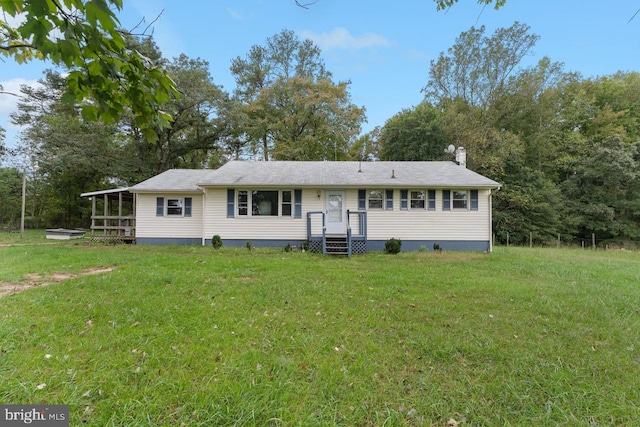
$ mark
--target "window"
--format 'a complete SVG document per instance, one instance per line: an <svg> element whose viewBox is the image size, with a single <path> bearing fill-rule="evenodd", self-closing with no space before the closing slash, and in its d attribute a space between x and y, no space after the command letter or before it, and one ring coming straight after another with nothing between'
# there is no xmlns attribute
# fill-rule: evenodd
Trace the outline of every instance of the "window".
<svg viewBox="0 0 640 427"><path fill-rule="evenodd" d="M464 210L468 210L468 192L466 191L454 190L456 191L452 191L452 209Z"/></svg>
<svg viewBox="0 0 640 427"><path fill-rule="evenodd" d="M248 214L248 191L246 190L242 190L238 191L238 215L241 216L247 216Z"/></svg>
<svg viewBox="0 0 640 427"><path fill-rule="evenodd" d="M170 216L182 216L183 212L183 203L182 199L167 199L167 215Z"/></svg>
<svg viewBox="0 0 640 427"><path fill-rule="evenodd" d="M252 216L278 216L278 191L272 191L254 190L252 193Z"/></svg>
<svg viewBox="0 0 640 427"><path fill-rule="evenodd" d="M435 211L436 209L436 191L434 190L428 190L428 210L431 211Z"/></svg>
<svg viewBox="0 0 640 427"><path fill-rule="evenodd" d="M286 216L291 217L293 214L293 207L294 203L292 190L239 190L237 193L237 215L246 217L269 216ZM230 192L227 197L232 197Z"/></svg>
<svg viewBox="0 0 640 427"><path fill-rule="evenodd" d="M383 209L384 205L384 190L368 190L368 209Z"/></svg>
<svg viewBox="0 0 640 427"><path fill-rule="evenodd" d="M156 202L156 216L163 216L190 217L192 210L192 197L178 198L171 198L157 197Z"/></svg>
<svg viewBox="0 0 640 427"><path fill-rule="evenodd" d="M281 212L282 216L291 216L292 214L292 192L289 190L285 190L287 191L282 191L282 195Z"/></svg>
<svg viewBox="0 0 640 427"><path fill-rule="evenodd" d="M421 190L414 190L410 191L410 208L413 209L424 209L425 207L425 191Z"/></svg>

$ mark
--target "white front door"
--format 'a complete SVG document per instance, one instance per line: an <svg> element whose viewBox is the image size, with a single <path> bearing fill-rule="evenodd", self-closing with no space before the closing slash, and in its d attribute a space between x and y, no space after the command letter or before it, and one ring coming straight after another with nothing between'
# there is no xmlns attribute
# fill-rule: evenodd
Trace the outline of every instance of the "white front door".
<svg viewBox="0 0 640 427"><path fill-rule="evenodd" d="M328 234L346 234L346 213L345 192L343 191L328 190L326 193L326 225Z"/></svg>

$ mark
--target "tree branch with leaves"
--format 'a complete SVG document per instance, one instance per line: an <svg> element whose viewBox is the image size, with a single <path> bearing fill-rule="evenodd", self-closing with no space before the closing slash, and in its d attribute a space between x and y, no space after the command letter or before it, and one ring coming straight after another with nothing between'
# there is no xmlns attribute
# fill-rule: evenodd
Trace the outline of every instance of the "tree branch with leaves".
<svg viewBox="0 0 640 427"><path fill-rule="evenodd" d="M129 110L133 113L139 126L150 140L156 138L154 127L169 127L172 117L161 110L161 106L173 96L179 95L173 82L164 70L139 52L127 48L125 41L126 31L122 30L116 14L122 7L122 0L9 0L0 2L0 8L3 18L0 22L0 54L21 63L37 60L50 61L53 65L68 68L67 87L62 101L80 106L84 118L88 120L100 119L107 123L116 121L121 114Z"/></svg>

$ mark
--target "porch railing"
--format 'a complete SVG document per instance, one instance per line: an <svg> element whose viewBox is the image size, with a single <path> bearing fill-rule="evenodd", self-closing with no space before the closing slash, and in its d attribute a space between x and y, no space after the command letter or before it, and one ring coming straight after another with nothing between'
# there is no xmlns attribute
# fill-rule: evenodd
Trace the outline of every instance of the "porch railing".
<svg viewBox="0 0 640 427"><path fill-rule="evenodd" d="M347 225L344 237L348 256L354 253L366 253L367 227L367 219L366 212L348 210L346 217ZM332 251L328 251L327 242L326 212L322 211L307 212L307 239L309 243L309 249L314 252L321 252L326 255L328 252L336 253ZM335 241L337 237L332 235L332 247L336 245Z"/></svg>

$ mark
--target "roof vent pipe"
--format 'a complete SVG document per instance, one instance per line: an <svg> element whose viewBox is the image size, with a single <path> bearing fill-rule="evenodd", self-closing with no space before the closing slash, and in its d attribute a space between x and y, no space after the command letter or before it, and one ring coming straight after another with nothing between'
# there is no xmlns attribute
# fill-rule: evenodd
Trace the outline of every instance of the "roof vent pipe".
<svg viewBox="0 0 640 427"><path fill-rule="evenodd" d="M361 173L362 173L361 162L360 160L359 163L359 168L358 172Z"/></svg>
<svg viewBox="0 0 640 427"><path fill-rule="evenodd" d="M395 175L395 171L396 170L392 169L392 174L391 178L396 178Z"/></svg>

